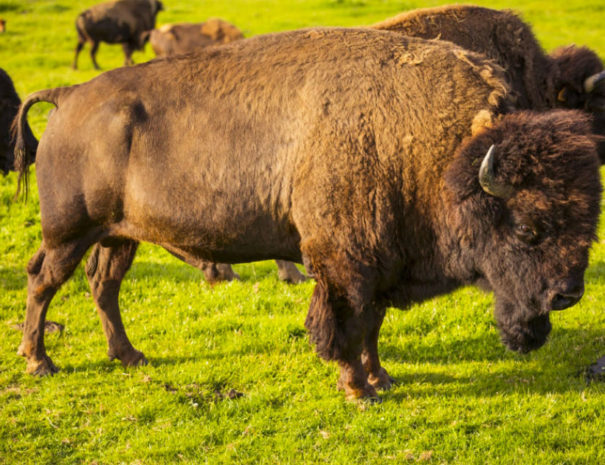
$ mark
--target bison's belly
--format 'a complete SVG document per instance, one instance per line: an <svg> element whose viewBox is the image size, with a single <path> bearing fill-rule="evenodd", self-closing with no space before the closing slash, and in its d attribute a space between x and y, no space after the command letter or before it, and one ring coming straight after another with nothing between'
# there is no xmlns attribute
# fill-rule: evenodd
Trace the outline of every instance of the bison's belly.
<svg viewBox="0 0 605 465"><path fill-rule="evenodd" d="M186 251L191 255L223 262L242 262L273 258L299 260L299 234L288 220L287 212L279 207L279 202L269 196L262 196L271 190L240 185L228 187L201 182L178 182L165 179L163 183L154 184L136 174L128 180L124 201L124 216L118 229L135 239L159 244Z"/></svg>

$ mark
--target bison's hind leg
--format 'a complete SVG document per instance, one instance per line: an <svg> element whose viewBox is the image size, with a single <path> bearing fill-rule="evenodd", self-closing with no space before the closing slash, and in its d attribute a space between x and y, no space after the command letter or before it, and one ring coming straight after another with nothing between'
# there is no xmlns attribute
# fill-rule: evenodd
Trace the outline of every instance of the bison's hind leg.
<svg viewBox="0 0 605 465"><path fill-rule="evenodd" d="M132 263L138 246L138 242L127 240L107 246L97 243L93 249L86 266L86 272L108 344L108 355L111 360L118 358L125 367L147 364L144 354L133 347L126 334L121 317L118 301L120 287L123 278Z"/></svg>
<svg viewBox="0 0 605 465"><path fill-rule="evenodd" d="M44 332L46 313L52 298L60 287L71 275L87 250L94 241L87 237L49 248L43 243L28 263L27 269L28 277L28 285L27 308L22 340L17 353L27 358L27 373L43 376L54 373L58 370L46 353L44 343Z"/></svg>

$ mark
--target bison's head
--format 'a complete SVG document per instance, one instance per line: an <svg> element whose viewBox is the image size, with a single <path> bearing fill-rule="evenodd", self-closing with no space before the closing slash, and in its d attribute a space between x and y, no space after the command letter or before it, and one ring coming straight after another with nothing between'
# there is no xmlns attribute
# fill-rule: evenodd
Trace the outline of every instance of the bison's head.
<svg viewBox="0 0 605 465"><path fill-rule="evenodd" d="M596 236L601 190L598 159L589 119L580 112L560 110L542 114L525 112L508 115L495 125L466 142L457 153L446 174L446 182L454 204L448 221L467 266L475 277L493 290L496 298L495 314L503 341L512 350L524 352L539 348L546 340L551 328L548 314L553 310L562 310L578 303L584 292L583 274L588 264L589 247Z"/></svg>
<svg viewBox="0 0 605 465"><path fill-rule="evenodd" d="M590 113L593 117L593 131L604 138L598 142L598 153L602 163L605 163L605 71L603 71L603 64L595 52L585 47L568 46L560 48L554 51L551 56L555 62L559 76L556 87L557 97L557 102L562 108L581 109Z"/></svg>

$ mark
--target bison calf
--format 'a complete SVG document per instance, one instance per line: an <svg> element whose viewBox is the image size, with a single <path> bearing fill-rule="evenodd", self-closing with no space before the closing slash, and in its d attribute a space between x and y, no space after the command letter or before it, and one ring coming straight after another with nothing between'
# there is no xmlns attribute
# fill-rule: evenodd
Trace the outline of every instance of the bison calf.
<svg viewBox="0 0 605 465"><path fill-rule="evenodd" d="M118 0L93 6L80 14L76 20L76 28L78 37L72 69L77 69L78 56L87 41L91 44L90 56L95 69L100 69L96 60L96 55L100 41L112 44L122 44L125 57L124 66L133 64L131 56L135 50L142 50L148 38L148 32L155 27L156 17L159 11L163 10L163 4L158 0Z"/></svg>
<svg viewBox="0 0 605 465"><path fill-rule="evenodd" d="M110 357L120 359L125 366L145 363L145 356L131 345L122 323L118 302L119 287L141 241L156 243L182 258L234 263L275 258L304 262L317 281L305 323L321 357L338 362L341 371L339 384L349 398L376 397L376 389L390 387L392 380L378 359L378 336L387 306L402 307L474 283L493 289L496 299L495 314L502 340L510 349L526 353L543 345L550 331L549 312L571 306L581 298L589 248L595 237L601 194L597 155L587 119L576 111L514 113L503 70L486 58L445 42L408 38L388 32L348 29L313 29L262 36L134 67L115 69L81 85L37 92L24 101L19 117L19 161L26 144L21 137L27 111L35 101L49 101L58 106L40 142L36 161L43 241L27 266L28 292L25 328L19 351L27 360L27 372L44 376L58 370L45 352L43 326L50 300L92 246L86 272L107 339ZM26 163L17 163L24 176Z"/></svg>
<svg viewBox="0 0 605 465"><path fill-rule="evenodd" d="M233 25L223 20L215 18L210 18L206 22L193 24L187 23L171 24L165 25L157 29L150 31L149 40L156 56L160 57L191 52L207 46L227 43L244 38L243 34Z"/></svg>

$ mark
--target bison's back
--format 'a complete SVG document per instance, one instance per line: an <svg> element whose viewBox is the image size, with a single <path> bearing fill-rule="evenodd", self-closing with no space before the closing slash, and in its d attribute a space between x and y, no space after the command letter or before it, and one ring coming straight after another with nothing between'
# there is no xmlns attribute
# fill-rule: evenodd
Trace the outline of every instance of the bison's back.
<svg viewBox="0 0 605 465"><path fill-rule="evenodd" d="M69 222L81 217L96 224L113 224L112 234L212 252L212 258L224 261L241 261L272 257L297 259L298 232L292 218L294 186L305 188L305 170L314 166L327 175L357 166L348 176L367 176L359 164L379 162L388 167L422 155L422 150L435 149L433 157L447 156L464 135L470 134L470 120L481 109L496 108L505 93L501 72L487 61L448 44L403 38L391 33L367 30L330 29L299 31L254 38L190 55L164 59L133 67L111 71L70 91L49 123L39 151L38 173L43 229L53 227L44 220L57 211L74 210ZM71 191L64 198L55 196L52 180L58 178L81 194ZM438 109L454 102L458 110L454 119ZM429 161L408 164L420 172L433 163Z"/></svg>

